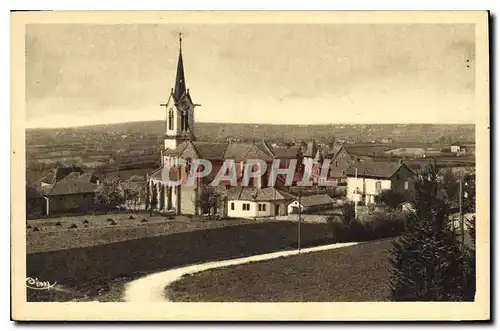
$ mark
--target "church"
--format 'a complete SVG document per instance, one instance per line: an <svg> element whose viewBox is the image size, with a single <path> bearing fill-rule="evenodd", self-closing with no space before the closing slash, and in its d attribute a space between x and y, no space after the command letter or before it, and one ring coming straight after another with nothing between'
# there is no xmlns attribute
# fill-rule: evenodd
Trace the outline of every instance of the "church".
<svg viewBox="0 0 500 331"><path fill-rule="evenodd" d="M182 50L182 36L179 34L179 50L174 88L171 89L167 103L160 106L166 107L165 135L160 167L148 175L147 182L149 205L153 204L153 210L160 212L189 215L200 215L208 212L201 202L203 195L202 183L198 183L194 186L182 184L187 178L192 160L199 159L209 160L212 164L212 170L207 180L212 179L219 171L225 160L233 160L236 168L237 180L241 184L243 172L246 166L246 161L252 159L264 160L268 166L266 171L259 177L254 179L248 186L240 186L232 187L223 183L217 188L223 201L218 208L217 213L225 217L239 217L246 218L265 217L277 215L287 215L287 205L296 198L288 192L284 185L284 176L278 176L275 187L268 187L268 178L272 163L276 159L280 159L280 168L286 168L290 159L301 159L300 150L289 154L285 157L276 151L264 140L247 143L228 142L224 143L197 140L196 135L195 108L201 106L194 103L186 83ZM294 182L298 181L300 169L295 169ZM168 179L174 181L180 181L181 185L173 185ZM185 160L187 164L180 164L179 159ZM168 169L169 173L167 178L165 173Z"/></svg>

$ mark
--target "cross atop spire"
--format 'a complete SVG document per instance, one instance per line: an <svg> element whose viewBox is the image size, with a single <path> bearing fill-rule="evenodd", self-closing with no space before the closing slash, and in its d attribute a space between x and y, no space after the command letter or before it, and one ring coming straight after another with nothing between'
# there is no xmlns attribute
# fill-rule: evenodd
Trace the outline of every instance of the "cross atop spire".
<svg viewBox="0 0 500 331"><path fill-rule="evenodd" d="M174 97L175 101L178 101L186 92L186 88L184 72L182 53L182 33L179 33L179 53L177 69L174 92Z"/></svg>
<svg viewBox="0 0 500 331"><path fill-rule="evenodd" d="M179 32L179 52L182 53L182 34L183 33Z"/></svg>

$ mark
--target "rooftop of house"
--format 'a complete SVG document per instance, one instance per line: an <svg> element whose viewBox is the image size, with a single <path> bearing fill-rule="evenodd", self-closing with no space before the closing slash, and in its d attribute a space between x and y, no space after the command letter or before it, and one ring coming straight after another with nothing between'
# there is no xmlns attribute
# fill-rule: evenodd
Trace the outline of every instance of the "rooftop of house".
<svg viewBox="0 0 500 331"><path fill-rule="evenodd" d="M73 194L94 193L99 185L89 182L73 180L64 180L58 182L54 184L50 190L45 194L49 196L68 195Z"/></svg>
<svg viewBox="0 0 500 331"><path fill-rule="evenodd" d="M48 196L74 194L91 193L97 189L97 177L93 174L84 172L81 167L70 166L68 167L59 167L52 170L35 183L35 188L39 194Z"/></svg>
<svg viewBox="0 0 500 331"><path fill-rule="evenodd" d="M364 178L368 177L373 178L381 178L388 179L392 177L399 169L403 165L410 169L410 168L403 163L399 162L377 161L362 161L364 162L359 162L354 165L346 170L346 176L351 177L357 176L358 177Z"/></svg>
<svg viewBox="0 0 500 331"><path fill-rule="evenodd" d="M317 194L319 195L314 195L301 197L301 205L305 207L309 207L323 205L333 203L333 200L329 195L325 194Z"/></svg>
<svg viewBox="0 0 500 331"><path fill-rule="evenodd" d="M257 201L263 201L286 200L292 200L296 198L294 196L280 189L272 187L257 188L249 187L243 187L230 187L227 192L227 196L228 200L234 200Z"/></svg>

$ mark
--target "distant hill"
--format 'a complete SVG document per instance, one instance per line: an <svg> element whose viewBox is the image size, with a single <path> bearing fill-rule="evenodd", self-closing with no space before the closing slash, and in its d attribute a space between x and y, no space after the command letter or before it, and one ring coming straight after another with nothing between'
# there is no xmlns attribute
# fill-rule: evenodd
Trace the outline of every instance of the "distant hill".
<svg viewBox="0 0 500 331"><path fill-rule="evenodd" d="M338 139L348 139L353 142L370 142L374 140L390 138L395 141L406 142L434 142L449 143L453 141L468 142L475 142L475 128L473 124L466 125L450 124L443 125L425 124L357 124L291 125L252 124L218 123L196 123L196 135L199 140L215 141L230 138L242 140L259 140L263 138L272 141L310 140L314 138L320 141L329 141L333 135ZM26 133L27 145L71 143L77 141L102 139L106 141L111 137L139 137L161 141L164 135L165 125L164 121L149 121L147 122L134 122L115 124L87 126L68 128L38 129L27 129Z"/></svg>

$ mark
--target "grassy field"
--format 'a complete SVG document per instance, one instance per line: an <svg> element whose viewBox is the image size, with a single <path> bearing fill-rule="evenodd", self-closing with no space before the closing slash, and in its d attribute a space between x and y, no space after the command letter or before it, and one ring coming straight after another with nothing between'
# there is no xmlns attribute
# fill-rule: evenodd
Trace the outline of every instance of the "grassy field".
<svg viewBox="0 0 500 331"><path fill-rule="evenodd" d="M27 253L54 251L82 247L95 246L124 241L156 236L203 229L217 228L235 225L266 222L266 219L258 220L232 219L215 221L201 218L189 219L184 216L167 217L159 215L150 216L146 213L140 213L134 214L125 213L121 214L92 215L32 220L28 220L27 241ZM74 224L78 228L69 228ZM40 231L34 231L35 226ZM110 219L116 224L112 225Z"/></svg>
<svg viewBox="0 0 500 331"><path fill-rule="evenodd" d="M355 246L328 251L318 252L218 269L209 270L192 275L186 276L166 289L169 298L174 301L187 302L284 302L346 302L369 301L388 301L389 293L388 281L389 277L388 251L392 245L392 240L383 240L378 242L365 243Z"/></svg>
<svg viewBox="0 0 500 331"><path fill-rule="evenodd" d="M117 237L120 230L125 232L119 235L136 234L140 226L132 227L128 226L109 228L103 227L107 232L97 232L101 235L110 237L99 238L94 234L88 238L94 238L95 243L74 248L31 253L27 255L27 276L52 282L56 281L61 290L57 293L28 293L28 301L53 300L88 300L96 298L115 301L120 299L122 286L126 282L148 274L173 268L198 263L262 254L295 247L297 232L297 223L284 221L270 222L256 222L227 226L217 220L219 228L187 229L189 222L184 222L184 229L172 229L175 233L143 237L138 239L95 245L98 240L105 242ZM303 224L301 228L303 246L326 239L328 234L327 224ZM77 229L72 232L74 236L62 235L68 242L82 240L84 231L93 229ZM58 241L55 237L50 239L52 243ZM60 234L61 232L45 232L46 233ZM44 234L44 232L36 232L32 234Z"/></svg>

